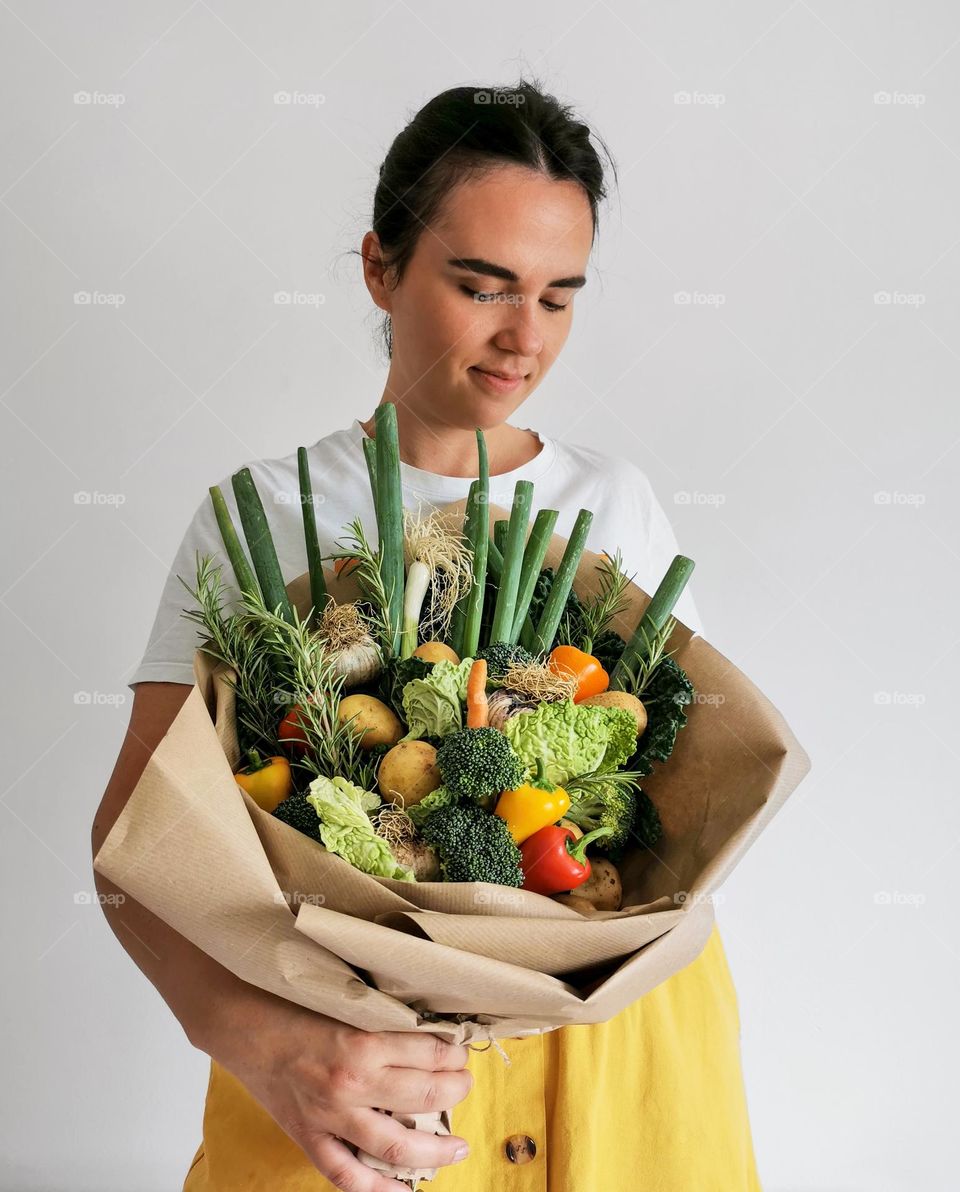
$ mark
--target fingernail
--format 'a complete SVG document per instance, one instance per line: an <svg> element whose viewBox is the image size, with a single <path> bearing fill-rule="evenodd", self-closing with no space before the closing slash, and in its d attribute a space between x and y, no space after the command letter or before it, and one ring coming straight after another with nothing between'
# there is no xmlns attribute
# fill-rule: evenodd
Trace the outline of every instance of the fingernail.
<svg viewBox="0 0 960 1192"><path fill-rule="evenodd" d="M469 1153L469 1148L466 1146L460 1146L455 1152L453 1158L456 1163L466 1158Z"/></svg>

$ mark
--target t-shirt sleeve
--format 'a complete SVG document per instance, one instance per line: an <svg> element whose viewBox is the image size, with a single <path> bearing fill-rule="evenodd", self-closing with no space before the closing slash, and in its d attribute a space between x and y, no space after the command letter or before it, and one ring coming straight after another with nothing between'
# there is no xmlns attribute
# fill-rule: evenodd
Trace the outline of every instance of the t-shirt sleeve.
<svg viewBox="0 0 960 1192"><path fill-rule="evenodd" d="M172 682L194 685L193 659L202 636L201 625L182 615L184 610L198 607L196 602L179 577L194 590L197 577L197 553L215 556L215 564L223 564L224 597L222 607L226 613L236 604L233 571L225 552L209 494L205 494L195 511L176 551L163 587L146 648L140 662L127 684L131 689L138 682ZM236 526L239 522L228 477L220 486Z"/></svg>
<svg viewBox="0 0 960 1192"><path fill-rule="evenodd" d="M677 554L687 554L679 546L674 529L648 478L642 473L648 521L648 548L652 571L654 587L659 583ZM692 591L693 581L691 577L681 594L672 613L682 623L701 636L705 636L702 621Z"/></svg>

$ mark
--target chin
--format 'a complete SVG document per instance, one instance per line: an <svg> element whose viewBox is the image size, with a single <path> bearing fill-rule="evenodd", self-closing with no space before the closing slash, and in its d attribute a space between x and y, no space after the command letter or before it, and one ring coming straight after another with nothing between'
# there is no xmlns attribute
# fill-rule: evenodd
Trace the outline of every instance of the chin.
<svg viewBox="0 0 960 1192"><path fill-rule="evenodd" d="M446 414L446 419L450 424L469 430L474 430L478 427L485 432L492 430L501 425L522 405L523 401L517 401L515 397L506 398L491 396L487 398L471 393L467 399Z"/></svg>

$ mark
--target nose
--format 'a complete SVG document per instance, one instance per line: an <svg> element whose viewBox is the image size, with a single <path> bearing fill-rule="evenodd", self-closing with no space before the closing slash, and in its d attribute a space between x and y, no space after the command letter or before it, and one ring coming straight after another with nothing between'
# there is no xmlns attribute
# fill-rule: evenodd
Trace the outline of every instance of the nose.
<svg viewBox="0 0 960 1192"><path fill-rule="evenodd" d="M535 304L526 301L514 303L503 304L503 317L495 338L496 347L528 359L538 356L543 348L543 336L539 326L538 309Z"/></svg>

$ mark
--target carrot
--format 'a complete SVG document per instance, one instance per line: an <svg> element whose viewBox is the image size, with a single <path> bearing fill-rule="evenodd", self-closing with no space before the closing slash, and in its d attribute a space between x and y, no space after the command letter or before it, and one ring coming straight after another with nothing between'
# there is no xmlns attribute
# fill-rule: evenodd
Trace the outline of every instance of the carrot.
<svg viewBox="0 0 960 1192"><path fill-rule="evenodd" d="M487 659L476 659L472 665L468 676L466 694L467 713L466 720L466 727L486 727L488 723L488 702L486 692L487 670Z"/></svg>

